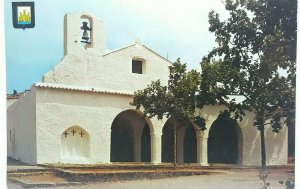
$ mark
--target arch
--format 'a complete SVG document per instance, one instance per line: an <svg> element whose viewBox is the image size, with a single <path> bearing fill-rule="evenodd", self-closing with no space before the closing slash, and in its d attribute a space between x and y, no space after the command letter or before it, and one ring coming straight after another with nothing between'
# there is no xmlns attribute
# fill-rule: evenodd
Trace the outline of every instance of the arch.
<svg viewBox="0 0 300 189"><path fill-rule="evenodd" d="M161 161L164 162L173 162L174 160L174 154L173 150L174 146L174 136L173 121L170 117L170 119L168 119L163 128L162 135L162 148Z"/></svg>
<svg viewBox="0 0 300 189"><path fill-rule="evenodd" d="M241 127L237 124L236 125L237 134L238 142L238 159L237 164L238 164L242 165L243 163L243 136Z"/></svg>
<svg viewBox="0 0 300 189"><path fill-rule="evenodd" d="M150 162L151 160L151 142L150 129L147 123L144 126L141 139L141 161L144 162Z"/></svg>
<svg viewBox="0 0 300 189"><path fill-rule="evenodd" d="M146 117L144 117L142 113L136 110L125 110L117 115L113 121L111 128L111 154L110 156L111 162L142 162L140 161L151 162L151 138L150 133L153 128L151 121Z"/></svg>
<svg viewBox="0 0 300 189"><path fill-rule="evenodd" d="M180 121L180 122L174 119L176 118L170 117L172 118L168 119L163 128L162 139L162 155L161 153L162 162L173 162L174 160L174 127L178 128L177 129L176 136L176 155L177 163L192 163L197 162L197 142L195 129L193 125L190 121L186 120Z"/></svg>
<svg viewBox="0 0 300 189"><path fill-rule="evenodd" d="M184 162L187 163L196 163L197 161L197 141L195 128L190 123L185 132L184 143Z"/></svg>
<svg viewBox="0 0 300 189"><path fill-rule="evenodd" d="M111 162L133 162L134 160L133 153L134 133L129 121L125 119L116 118L113 122L111 130Z"/></svg>
<svg viewBox="0 0 300 189"><path fill-rule="evenodd" d="M236 164L241 163L242 157L242 133L239 127L236 122L232 119L219 116L213 123L209 131L208 142L207 140L208 146L208 163Z"/></svg>
<svg viewBox="0 0 300 189"><path fill-rule="evenodd" d="M71 163L85 163L84 161L89 158L90 154L90 137L88 132L79 126L71 126L63 132L61 134L61 156L62 162Z"/></svg>

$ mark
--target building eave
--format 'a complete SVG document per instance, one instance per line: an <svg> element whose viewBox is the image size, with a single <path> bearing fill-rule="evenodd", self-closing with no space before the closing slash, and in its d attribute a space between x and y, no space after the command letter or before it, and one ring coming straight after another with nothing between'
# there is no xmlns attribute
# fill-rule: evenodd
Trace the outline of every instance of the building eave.
<svg viewBox="0 0 300 189"><path fill-rule="evenodd" d="M108 89L99 88L87 86L78 86L72 85L60 84L48 83L36 82L34 85L36 86L34 87L45 88L59 89L68 90L78 91L87 92L99 93L110 94L125 95L129 96L133 96L134 94L133 92L129 91L118 90Z"/></svg>

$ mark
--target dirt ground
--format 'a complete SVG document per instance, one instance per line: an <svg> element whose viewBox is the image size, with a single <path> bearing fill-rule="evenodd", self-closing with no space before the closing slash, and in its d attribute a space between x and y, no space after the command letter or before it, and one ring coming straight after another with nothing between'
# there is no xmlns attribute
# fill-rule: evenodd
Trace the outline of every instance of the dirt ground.
<svg viewBox="0 0 300 189"><path fill-rule="evenodd" d="M121 181L101 183L92 183L84 185L69 186L53 187L45 187L45 189L98 189L102 188L109 189L162 189L217 189L260 189L262 182L258 177L258 171L254 170L248 170L243 170L226 171L221 174L204 175L179 177L149 180L148 179L131 181ZM278 182L282 180L294 179L294 173L286 170L274 170L269 173L266 183L270 183L269 189L285 189L285 187ZM8 189L23 189L20 185L13 183L8 181Z"/></svg>

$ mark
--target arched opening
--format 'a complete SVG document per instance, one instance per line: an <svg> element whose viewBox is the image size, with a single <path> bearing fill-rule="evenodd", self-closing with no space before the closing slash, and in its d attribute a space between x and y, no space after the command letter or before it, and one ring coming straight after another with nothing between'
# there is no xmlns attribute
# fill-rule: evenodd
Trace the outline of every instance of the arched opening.
<svg viewBox="0 0 300 189"><path fill-rule="evenodd" d="M133 130L129 121L125 119L119 118L114 120L112 125L111 132L111 162L132 162L134 161L133 152L134 154L133 148L134 150L134 135Z"/></svg>
<svg viewBox="0 0 300 189"><path fill-rule="evenodd" d="M238 129L239 129L235 121L229 118L228 118L220 116L218 118L212 125L209 132L208 143L208 163L214 163L233 164L237 164L239 161L239 157L240 145L238 144L241 139L241 134L238 133Z"/></svg>
<svg viewBox="0 0 300 189"><path fill-rule="evenodd" d="M185 120L181 121L177 121L173 118L170 118L165 124L163 128L162 139L162 152L161 156L162 158L162 162L174 162L174 128L176 128L176 159L177 163L196 163L197 161L197 142L195 130L193 126L189 121Z"/></svg>
<svg viewBox="0 0 300 189"><path fill-rule="evenodd" d="M148 125L149 124L145 124L143 129L141 143L141 161L144 162L150 162L151 160L151 142L150 129Z"/></svg>
<svg viewBox="0 0 300 189"><path fill-rule="evenodd" d="M83 33L82 34L81 44L87 48L92 48L93 46L93 25L92 18L90 16L86 15L82 15L80 20L81 22L81 28Z"/></svg>
<svg viewBox="0 0 300 189"><path fill-rule="evenodd" d="M62 162L69 163L85 163L84 160L85 160L89 157L90 151L90 147L89 149L90 143L90 138L88 132L78 126L73 126L65 130L61 135L61 156Z"/></svg>
<svg viewBox="0 0 300 189"><path fill-rule="evenodd" d="M184 143L184 162L187 163L196 163L197 161L197 144L196 133L194 127L190 124L186 130L185 132Z"/></svg>
<svg viewBox="0 0 300 189"><path fill-rule="evenodd" d="M174 127L170 118L165 124L163 128L162 139L162 150L161 161L164 162L173 162L174 160L174 150L173 152L174 146Z"/></svg>
<svg viewBox="0 0 300 189"><path fill-rule="evenodd" d="M150 128L148 123L149 121L148 119L147 122L140 112L133 110L126 110L117 115L112 124L111 131L111 162L151 162L151 143Z"/></svg>

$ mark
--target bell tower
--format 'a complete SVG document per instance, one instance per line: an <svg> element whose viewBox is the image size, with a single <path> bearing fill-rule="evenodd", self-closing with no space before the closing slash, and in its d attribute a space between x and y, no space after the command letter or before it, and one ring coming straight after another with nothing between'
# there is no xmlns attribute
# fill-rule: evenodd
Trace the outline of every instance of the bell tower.
<svg viewBox="0 0 300 189"><path fill-rule="evenodd" d="M65 15L64 20L64 55L68 55L72 54L75 55L79 54L83 51L87 51L92 54L103 55L106 49L106 44L104 30L104 26L103 21L85 12L80 13L69 13Z"/></svg>

